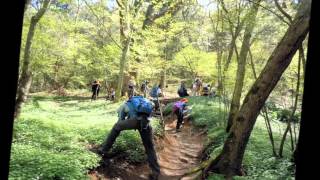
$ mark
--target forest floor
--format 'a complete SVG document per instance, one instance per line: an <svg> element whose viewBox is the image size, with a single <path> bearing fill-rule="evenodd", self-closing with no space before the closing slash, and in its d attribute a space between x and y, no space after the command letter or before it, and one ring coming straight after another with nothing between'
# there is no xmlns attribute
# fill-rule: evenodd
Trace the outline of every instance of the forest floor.
<svg viewBox="0 0 320 180"><path fill-rule="evenodd" d="M175 128L176 126L176 120L175 116L167 116L165 119L165 132L163 137L155 139L155 145L161 172L159 180L176 180L180 179L184 180L193 179L197 174L183 177L183 175L193 168L199 165L203 148L203 144L205 136L202 130L193 126L191 121L186 118L180 132L176 132ZM148 176L151 172L148 163L140 164L136 165L127 163L119 157L115 157L108 160L109 164L99 166L96 170L92 172L90 176L92 180L102 179L133 180L141 180L148 179Z"/></svg>
<svg viewBox="0 0 320 180"><path fill-rule="evenodd" d="M138 132L133 130L122 132L113 146L110 153L115 155L110 158L108 167L100 165L101 157L91 150L92 146L99 146L108 134L117 120L117 109L125 99L117 103L106 101L102 94L96 101L92 101L90 92L85 90L71 93L67 96L58 96L54 94L45 92L32 94L25 104L19 119L14 122L13 141L11 150L10 171L10 179L87 179L89 174L90 179L147 179L150 172L146 158L146 154ZM173 99L167 92L161 101L166 105L163 110L165 116L165 132L160 126L158 117L152 117L151 123L154 133L154 141L162 174L160 179L178 179L192 168L199 165L201 160L206 158L199 157L200 153L204 157L215 157L220 153L227 135L225 131L225 122L226 113L223 105L218 97L189 97L190 113L190 119L186 120L181 132L175 133L175 127L176 123L175 116L171 116L170 112ZM290 138L284 145L284 158L277 158L272 156L272 149L264 119L259 116L250 137L243 160L243 165L247 174L242 177L235 176L234 180L243 180L247 179L294 180L294 166L291 160L291 153ZM270 112L271 122L277 151L287 124L277 121L274 112ZM223 176L213 173L206 179L211 180L224 180ZM189 177L183 179L193 179Z"/></svg>

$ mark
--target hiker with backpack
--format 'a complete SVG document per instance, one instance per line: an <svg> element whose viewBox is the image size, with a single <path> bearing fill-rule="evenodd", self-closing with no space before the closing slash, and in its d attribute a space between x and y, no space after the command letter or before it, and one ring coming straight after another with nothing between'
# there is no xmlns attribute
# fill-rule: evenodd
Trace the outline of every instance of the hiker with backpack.
<svg viewBox="0 0 320 180"><path fill-rule="evenodd" d="M159 101L159 97L162 97L163 95L161 88L161 85L155 85L151 90L149 94L151 98L155 105L155 110L158 110L160 106Z"/></svg>
<svg viewBox="0 0 320 180"><path fill-rule="evenodd" d="M188 99L184 98L182 98L182 99L178 101L173 104L173 113L175 113L177 117L176 132L180 132L181 131L180 129L183 122L184 114L184 113L187 109L187 107Z"/></svg>
<svg viewBox="0 0 320 180"><path fill-rule="evenodd" d="M202 96L209 96L210 90L209 91L210 85L206 84L205 84L202 89Z"/></svg>
<svg viewBox="0 0 320 180"><path fill-rule="evenodd" d="M144 94L142 95L146 98L148 90L150 89L148 87L149 81L145 80L147 81L145 81L141 84L140 91Z"/></svg>
<svg viewBox="0 0 320 180"><path fill-rule="evenodd" d="M183 81L181 81L181 83L180 87L179 87L177 92L180 98L181 97L189 96L189 93L188 95L187 90L185 86L185 82Z"/></svg>
<svg viewBox="0 0 320 180"><path fill-rule="evenodd" d="M156 98L164 96L163 95L161 88L161 87L160 83L159 85L154 85L149 94L150 96L151 97Z"/></svg>
<svg viewBox="0 0 320 180"><path fill-rule="evenodd" d="M122 130L129 130L134 129L139 131L147 155L149 166L152 170L152 174L150 174L150 179L157 179L160 173L160 168L158 163L153 141L152 138L152 128L149 122L149 119L151 115L153 107L153 103L147 99L140 96L133 96L122 105L120 107L118 111L118 116L119 118L117 122L113 127L109 135L106 139L102 145L98 150L98 153L104 157L107 152L109 151Z"/></svg>
<svg viewBox="0 0 320 180"><path fill-rule="evenodd" d="M192 86L192 96L199 96L200 94L201 89L202 85L202 83L200 79L198 78L196 78Z"/></svg>
<svg viewBox="0 0 320 180"><path fill-rule="evenodd" d="M111 101L114 101L115 99L115 91L112 87L111 89L110 98Z"/></svg>

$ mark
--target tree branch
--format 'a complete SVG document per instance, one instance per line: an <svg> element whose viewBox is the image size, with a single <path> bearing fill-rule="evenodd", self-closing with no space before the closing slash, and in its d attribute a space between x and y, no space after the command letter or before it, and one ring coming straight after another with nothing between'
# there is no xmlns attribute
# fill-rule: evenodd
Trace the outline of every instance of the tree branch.
<svg viewBox="0 0 320 180"><path fill-rule="evenodd" d="M163 4L163 5L157 13L153 14L154 10L154 4L150 4L148 7L146 14L146 17L143 23L142 29L144 29L148 26L152 24L155 20L163 16L167 13L171 13L174 14L178 11L179 11L182 6L183 2L181 0L174 5L175 6L170 6L170 3L167 3Z"/></svg>
<svg viewBox="0 0 320 180"><path fill-rule="evenodd" d="M101 25L106 29L107 29L104 24L100 22L100 17L96 14L92 8L87 2L86 0L84 0L84 1L86 5L94 16L97 18L99 24ZM122 47L114 40L109 31L107 31L107 34L109 37L115 44L119 49L122 49Z"/></svg>
<svg viewBox="0 0 320 180"><path fill-rule="evenodd" d="M42 7L40 9L32 18L32 20L36 21L37 23L40 19L44 14L49 5L50 1L51 0L45 0Z"/></svg>
<svg viewBox="0 0 320 180"><path fill-rule="evenodd" d="M282 21L288 25L290 25L290 22L288 22L281 16L275 12L270 9L267 8L260 4L258 4L255 2L251 0L246 0L252 3L256 4L266 10L270 12L276 16Z"/></svg>
<svg viewBox="0 0 320 180"><path fill-rule="evenodd" d="M121 1L117 0L116 1L117 3L120 8L124 8L123 4L119 2Z"/></svg>
<svg viewBox="0 0 320 180"><path fill-rule="evenodd" d="M276 6L283 15L288 19L290 23L292 23L292 19L290 15L286 12L283 10L278 1L279 0L274 0Z"/></svg>

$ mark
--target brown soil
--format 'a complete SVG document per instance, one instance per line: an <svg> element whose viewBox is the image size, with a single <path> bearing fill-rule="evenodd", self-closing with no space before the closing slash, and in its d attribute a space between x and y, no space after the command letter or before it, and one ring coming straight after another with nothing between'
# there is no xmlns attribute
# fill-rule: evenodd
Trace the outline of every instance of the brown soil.
<svg viewBox="0 0 320 180"><path fill-rule="evenodd" d="M160 165L161 173L159 180L189 180L194 179L196 175L186 177L182 177L185 173L189 172L191 168L195 167L200 164L201 154L203 149L204 135L201 130L194 127L189 120L185 120L181 132L175 132L176 120L171 119L173 117L166 117L165 134L163 138L159 138L155 140L155 144L157 152L158 160ZM121 159L121 157L117 157L112 159L107 167L99 167L90 173L91 180L105 179L110 180L146 180L151 171L148 166L148 163L137 165L132 165Z"/></svg>

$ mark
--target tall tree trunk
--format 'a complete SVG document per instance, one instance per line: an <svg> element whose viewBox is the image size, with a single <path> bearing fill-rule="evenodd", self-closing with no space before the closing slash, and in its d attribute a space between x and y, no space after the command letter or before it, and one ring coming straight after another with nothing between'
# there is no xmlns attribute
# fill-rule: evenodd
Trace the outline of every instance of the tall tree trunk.
<svg viewBox="0 0 320 180"><path fill-rule="evenodd" d="M152 3L150 3L148 7L145 15L145 19L142 26L142 29L145 30L148 25L152 24L153 20L152 17L153 19L152 15L154 11L154 4Z"/></svg>
<svg viewBox="0 0 320 180"><path fill-rule="evenodd" d="M236 81L232 98L229 115L228 120L227 128L226 130L228 133L233 123L234 118L239 109L240 105L240 101L243 85L243 83L245 75L245 69L247 56L250 46L250 41L253 30L255 25L255 21L257 14L259 6L259 4L261 0L257 0L255 4L253 6L250 11L249 18L248 18L244 34L244 37L241 49L240 54L237 71Z"/></svg>
<svg viewBox="0 0 320 180"><path fill-rule="evenodd" d="M218 97L219 103L219 110L218 114L220 115L222 113L221 108L222 102L223 100L224 107L224 111L227 112L227 96L225 90L224 81L225 77L224 75L222 66L223 62L223 47L224 45L222 39L222 32L224 32L224 22L222 16L224 11L220 11L219 6L217 8L218 12L217 13L217 20L211 19L212 24L216 24L214 28L215 30L215 37L217 41L217 50L216 48L217 56L217 60L216 65L218 73L217 82L217 86L216 93L220 96ZM219 2L223 9L224 9L224 5L223 1ZM226 119L225 114L223 111L223 117L221 118ZM232 29L233 28L230 28L231 34L233 34ZM222 121L224 126L226 121ZM226 15L229 12L225 11ZM211 85L210 89L210 91L212 87Z"/></svg>
<svg viewBox="0 0 320 180"><path fill-rule="evenodd" d="M269 137L271 145L272 145L272 152L274 157L278 157L277 152L276 154L275 144L273 136L273 133L272 128L270 122L270 117L269 119L267 108L264 106L263 105L262 112L264 113L263 117L265 118L265 121L268 132Z"/></svg>
<svg viewBox="0 0 320 180"><path fill-rule="evenodd" d="M43 5L39 11L31 18L31 20L28 33L25 47L24 51L24 55L22 68L22 72L19 79L18 85L17 94L14 117L17 118L19 115L21 111L22 104L26 101L29 90L31 85L32 77L30 66L31 59L30 58L30 53L31 49L32 41L35 31L35 29L39 21L46 11L49 5L50 1L51 0L44 0Z"/></svg>
<svg viewBox="0 0 320 180"><path fill-rule="evenodd" d="M226 174L227 176L242 175L244 174L241 167L244 154L250 135L256 121L256 119L267 98L276 85L283 73L290 63L294 55L307 34L309 29L309 25L311 4L311 0L304 0L302 3L295 18L282 39L277 46L270 57L264 69L247 94L241 107L235 118L234 124L231 129L223 148L222 152L218 156L209 166L209 170L219 173Z"/></svg>
<svg viewBox="0 0 320 180"><path fill-rule="evenodd" d="M131 38L127 39L126 43L122 51L122 55L120 61L120 67L118 81L116 92L115 96L116 96L115 100L118 101L119 101L119 100L121 96L122 89L124 76L124 71L127 60L127 58L129 54L130 44Z"/></svg>
<svg viewBox="0 0 320 180"><path fill-rule="evenodd" d="M115 101L118 102L122 94L123 82L124 76L124 72L128 54L130 50L130 41L131 39L125 35L125 28L130 28L128 24L124 22L129 20L125 18L125 16L128 12L128 2L124 4L121 2L117 1L118 4L120 8L119 13L120 21L119 19L120 27L120 39L122 47L122 52L120 60L120 68L118 78L117 86L115 94ZM128 25L128 27L125 26Z"/></svg>
<svg viewBox="0 0 320 180"><path fill-rule="evenodd" d="M231 59L233 55L233 51L237 52L236 53L236 54L238 53L236 44L236 40L240 34L241 30L242 30L245 19L241 22L238 22L237 27L236 25L235 31L233 34L232 29L229 30L231 34L232 38L230 43L229 46L230 48L228 53L227 60L224 67L224 71L227 71L229 67L231 60ZM238 59L238 55L237 54L237 59Z"/></svg>
<svg viewBox="0 0 320 180"><path fill-rule="evenodd" d="M217 91L219 95L222 95L223 91L223 87L224 88L222 83L223 81L222 68L222 64L221 66L222 62L221 63L222 59L222 49L221 51L219 47L217 54L217 62L218 78L218 84Z"/></svg>
<svg viewBox="0 0 320 180"><path fill-rule="evenodd" d="M29 4L30 4L31 0L25 0L25 4L24 11L25 13L27 9Z"/></svg>
<svg viewBox="0 0 320 180"><path fill-rule="evenodd" d="M303 43L302 43L299 49L299 57L301 58L301 62L299 63L302 63L302 73L300 72L301 77L300 78L300 79L304 79L305 75L305 67L306 59L304 54ZM294 124L293 128L294 132L294 141L296 145L297 142L296 129L296 125Z"/></svg>
<svg viewBox="0 0 320 180"><path fill-rule="evenodd" d="M264 117L266 126L268 133L271 145L272 145L272 150L273 156L277 157L278 156L276 152L275 145L274 141L272 128L271 126L270 119L268 115L268 110L265 105L262 108L262 116ZM254 63L253 60L253 58L251 50L249 49L250 62L254 78L256 79L254 80L257 80L257 76Z"/></svg>
<svg viewBox="0 0 320 180"><path fill-rule="evenodd" d="M250 16L250 12L247 14L245 16L242 21L240 20L241 12L241 1L239 2L238 16L237 23L235 27L234 26L229 16L229 12L225 6L224 0L219 0L223 10L226 14L227 21L229 22L229 31L231 35L231 41L229 45L229 50L226 62L224 66L224 71L227 71L229 67L231 60L231 59L233 55L233 51L235 51L237 57L236 59L238 63L239 57L239 56L236 44L236 40L240 34L240 33L243 28L244 24ZM234 33L233 31L234 28Z"/></svg>
<svg viewBox="0 0 320 180"><path fill-rule="evenodd" d="M119 11L119 16L120 32L120 40L122 47L122 49L123 51L126 43L126 40L125 29L130 27L126 27L126 25L125 21L129 19L125 19L127 18L125 17L128 12L126 11L128 11L127 6L128 3L124 4L122 4L124 3L117 0L117 3L120 8Z"/></svg>
<svg viewBox="0 0 320 180"><path fill-rule="evenodd" d="M120 61L120 67L118 81L117 89L116 90L115 101L118 101L121 95L121 93L123 86L124 70L126 69L125 65L126 65L127 58L130 51L130 46L132 39L131 32L132 34L133 30L130 26L129 18L125 18L124 15L128 16L129 10L129 2L127 1L122 1L116 0L120 8L119 14L120 18L120 39L122 43L122 55ZM152 25L155 19L159 18L163 16L167 13L173 13L179 10L182 6L181 7L181 2L177 3L171 7L168 6L171 4L166 3L165 2L161 8L160 8L159 12L154 13L154 5L162 1L154 1L156 2L151 2L147 10L142 28L142 30L143 30L147 29L145 28ZM133 18L135 18L139 9L141 5L141 1L136 0L134 3L135 13L133 14ZM124 32L125 28L127 28L129 33L126 38L126 36ZM126 23L123 21L126 20Z"/></svg>
<svg viewBox="0 0 320 180"><path fill-rule="evenodd" d="M282 157L283 157L283 149L286 138L288 131L290 131L291 139L291 148L293 152L294 147L294 143L292 137L292 131L291 122L293 118L296 111L298 102L300 86L300 79L301 63L303 54L302 54L300 50L302 48L299 48L299 53L298 70L298 75L297 80L296 93L295 97L294 106L291 114L288 120L287 121L287 127L283 135L283 138L282 138L279 150L279 156Z"/></svg>
<svg viewBox="0 0 320 180"><path fill-rule="evenodd" d="M160 80L160 84L161 88L163 88L164 89L166 85L166 70L164 66L162 73L161 71Z"/></svg>
<svg viewBox="0 0 320 180"><path fill-rule="evenodd" d="M217 20L214 20L211 16L210 20L211 19L212 24L215 24L214 28L215 32L215 37L217 41L217 50L216 48L217 56L217 63L216 65L218 73L218 81L217 94L219 94L220 98L223 92L223 86L222 81L223 83L222 69L222 65L221 67L222 61L222 57L223 53L222 46L223 45L221 39L222 38L221 35L223 31L224 27L223 28L222 14L222 10L221 12L218 5L217 12ZM219 97L219 101L220 103L220 99Z"/></svg>
<svg viewBox="0 0 320 180"><path fill-rule="evenodd" d="M305 71L305 66L306 62L304 54L303 44L303 42L299 48L299 53L301 54L299 54L301 58L303 67L302 69L303 69L302 77L304 77Z"/></svg>

